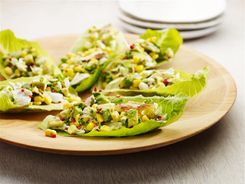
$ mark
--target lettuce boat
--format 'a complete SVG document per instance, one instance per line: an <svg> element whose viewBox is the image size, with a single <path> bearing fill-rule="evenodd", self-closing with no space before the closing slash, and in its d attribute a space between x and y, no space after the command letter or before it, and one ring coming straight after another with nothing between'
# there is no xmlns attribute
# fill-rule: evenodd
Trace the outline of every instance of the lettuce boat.
<svg viewBox="0 0 245 184"><path fill-rule="evenodd" d="M121 97L105 96L100 93L95 93L84 103L80 103L72 105L66 105L66 109L55 116L48 115L39 126L40 129L45 130L45 136L56 137L56 131L61 132L61 135L78 136L101 136L118 137L133 136L149 132L160 127L166 126L175 121L180 117L187 101L187 98L183 96L178 96L158 97L160 96L148 97L139 96L131 97Z"/></svg>
<svg viewBox="0 0 245 184"><path fill-rule="evenodd" d="M66 56L61 59L61 64L60 62L59 67L64 77L66 77L69 79L71 87L75 89L78 92L82 92L86 90L91 88L97 81L100 75L103 68L110 60L109 56L102 50L97 48L93 49L91 49L83 52L71 53L67 54Z"/></svg>
<svg viewBox="0 0 245 184"><path fill-rule="evenodd" d="M140 73L135 73L127 75L129 76L119 78L112 81L105 87L104 93L115 93L125 95L137 95L141 94L145 96L159 95L163 96L170 95L182 94L190 97L195 95L199 93L206 86L206 82L208 70L209 69L205 68L194 73L186 73L182 71L178 71L171 68L166 70L146 70Z"/></svg>
<svg viewBox="0 0 245 184"><path fill-rule="evenodd" d="M98 28L94 26L88 29L75 43L71 50L72 52L63 57L59 66L64 76L68 77L71 82L71 86L78 92L82 92L90 88L97 82L103 68L112 60L119 55L125 51L128 46L122 33L119 32L110 25L108 25L101 28Z"/></svg>
<svg viewBox="0 0 245 184"><path fill-rule="evenodd" d="M0 112L12 112L35 111L43 111L62 110L65 103L69 103L80 102L80 98L74 92L69 89L69 80L65 79L66 80L59 80L58 78L54 78L50 76L37 76L35 77L23 77L21 78L2 81L0 83Z"/></svg>
<svg viewBox="0 0 245 184"><path fill-rule="evenodd" d="M103 88L111 81L119 77L123 77L128 75L129 73L140 72L144 70L154 68L166 62L171 61L182 43L182 39L180 35L176 29L167 29L162 31L148 30L138 39L136 43L130 45L130 49L123 54L112 62L108 64L108 66L103 70L103 74L101 78L101 87Z"/></svg>
<svg viewBox="0 0 245 184"><path fill-rule="evenodd" d="M124 36L124 35L109 24L100 28L93 26L86 30L83 34L74 44L71 50L74 54L75 53L79 51L83 52L92 49L97 48L101 49L108 54L117 55L123 53L128 47L128 45Z"/></svg>
<svg viewBox="0 0 245 184"><path fill-rule="evenodd" d="M28 41L20 38L17 38L11 30L4 30L0 32L0 74L6 79L12 79L22 77L30 77L49 74L60 74L59 69L55 65L52 59L45 50L43 50L37 42Z"/></svg>

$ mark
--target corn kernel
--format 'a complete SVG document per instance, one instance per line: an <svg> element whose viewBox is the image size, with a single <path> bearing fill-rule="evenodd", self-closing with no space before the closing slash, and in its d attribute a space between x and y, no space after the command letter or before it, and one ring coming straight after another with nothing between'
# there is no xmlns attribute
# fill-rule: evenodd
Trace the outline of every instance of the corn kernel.
<svg viewBox="0 0 245 184"><path fill-rule="evenodd" d="M146 116L148 115L144 115L143 117L142 115L142 121L148 121L150 119Z"/></svg>
<svg viewBox="0 0 245 184"><path fill-rule="evenodd" d="M67 103L65 104L64 105L64 109L68 109L72 107L73 105L71 103Z"/></svg>
<svg viewBox="0 0 245 184"><path fill-rule="evenodd" d="M50 129L46 129L45 132L45 136L55 138L57 136L57 132L54 130Z"/></svg>
<svg viewBox="0 0 245 184"><path fill-rule="evenodd" d="M32 63L33 61L33 56L30 54L26 55L24 58L28 63Z"/></svg>
<svg viewBox="0 0 245 184"><path fill-rule="evenodd" d="M136 64L140 62L140 58L138 56L134 55L133 58L134 63L136 63Z"/></svg>
<svg viewBox="0 0 245 184"><path fill-rule="evenodd" d="M92 107L92 108L96 109L97 108L97 104L93 104Z"/></svg>
<svg viewBox="0 0 245 184"><path fill-rule="evenodd" d="M50 97L45 96L43 100L47 105L51 104L52 100Z"/></svg>
<svg viewBox="0 0 245 184"><path fill-rule="evenodd" d="M87 132L88 131L90 131L97 125L95 123L91 122L89 122L86 127Z"/></svg>
<svg viewBox="0 0 245 184"><path fill-rule="evenodd" d="M43 102L43 98L40 96L35 96L34 98L34 102Z"/></svg>
<svg viewBox="0 0 245 184"><path fill-rule="evenodd" d="M75 72L81 72L82 71L82 67L79 65L77 66L75 66L74 69Z"/></svg>
<svg viewBox="0 0 245 184"><path fill-rule="evenodd" d="M69 68L65 70L65 74L66 76L73 77L74 76L74 72L73 69Z"/></svg>
<svg viewBox="0 0 245 184"><path fill-rule="evenodd" d="M140 79L137 79L133 80L133 87L137 88L139 85L139 83L142 81Z"/></svg>
<svg viewBox="0 0 245 184"><path fill-rule="evenodd" d="M142 65L137 65L135 68L136 73L137 72L140 72L144 70L144 66Z"/></svg>
<svg viewBox="0 0 245 184"><path fill-rule="evenodd" d="M6 68L4 70L7 75L12 75L13 73L13 72L12 68L8 67L4 67Z"/></svg>
<svg viewBox="0 0 245 184"><path fill-rule="evenodd" d="M159 56L157 53L151 52L150 55L152 58L153 60L154 58L154 60L158 58Z"/></svg>
<svg viewBox="0 0 245 184"><path fill-rule="evenodd" d="M15 71L15 75L16 77L20 77L20 72L17 68Z"/></svg>
<svg viewBox="0 0 245 184"><path fill-rule="evenodd" d="M97 121L100 123L104 121L103 117L102 116L102 115L97 113L96 116Z"/></svg>
<svg viewBox="0 0 245 184"><path fill-rule="evenodd" d="M108 125L104 125L102 126L101 126L100 130L103 131L110 131L111 129Z"/></svg>

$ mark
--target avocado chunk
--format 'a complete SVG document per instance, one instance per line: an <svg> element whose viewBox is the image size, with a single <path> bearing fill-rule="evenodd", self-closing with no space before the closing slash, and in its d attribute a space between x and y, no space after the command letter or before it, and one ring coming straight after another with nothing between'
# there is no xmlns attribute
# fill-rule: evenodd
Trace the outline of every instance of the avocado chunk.
<svg viewBox="0 0 245 184"><path fill-rule="evenodd" d="M132 127L138 123L138 111L135 109L131 109L127 111L128 123L128 127Z"/></svg>
<svg viewBox="0 0 245 184"><path fill-rule="evenodd" d="M109 109L105 109L102 114L103 118L105 122L108 122L112 120L112 117Z"/></svg>

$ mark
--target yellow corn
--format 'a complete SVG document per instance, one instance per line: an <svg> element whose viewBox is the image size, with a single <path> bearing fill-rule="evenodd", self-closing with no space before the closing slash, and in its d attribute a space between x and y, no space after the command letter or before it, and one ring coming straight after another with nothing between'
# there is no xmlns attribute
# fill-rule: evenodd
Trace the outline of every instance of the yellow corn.
<svg viewBox="0 0 245 184"><path fill-rule="evenodd" d="M58 133L54 130L50 129L46 129L45 132L45 136L55 138L57 134Z"/></svg>
<svg viewBox="0 0 245 184"><path fill-rule="evenodd" d="M47 105L51 104L52 100L50 97L45 96L43 100Z"/></svg>
<svg viewBox="0 0 245 184"><path fill-rule="evenodd" d="M49 87L46 88L47 91L51 91L51 88Z"/></svg>
<svg viewBox="0 0 245 184"><path fill-rule="evenodd" d="M89 131L90 131L96 126L95 123L91 122L89 122L86 127L86 130Z"/></svg>
<svg viewBox="0 0 245 184"><path fill-rule="evenodd" d="M136 55L134 55L133 58L134 63L136 63L136 64L140 62L140 58Z"/></svg>
<svg viewBox="0 0 245 184"><path fill-rule="evenodd" d="M6 68L4 70L7 75L12 75L13 73L13 72L12 68L8 67L4 67Z"/></svg>
<svg viewBox="0 0 245 184"><path fill-rule="evenodd" d="M75 66L74 69L75 72L81 72L83 68L81 67L83 66L77 65L79 66Z"/></svg>
<svg viewBox="0 0 245 184"><path fill-rule="evenodd" d="M146 116L148 115L144 115L143 117L142 115L142 121L148 121L150 119Z"/></svg>
<svg viewBox="0 0 245 184"><path fill-rule="evenodd" d="M23 58L28 62L30 63L33 62L33 56L30 54L27 55Z"/></svg>
<svg viewBox="0 0 245 184"><path fill-rule="evenodd" d="M96 109L98 105L97 104L93 104L92 107L92 108Z"/></svg>
<svg viewBox="0 0 245 184"><path fill-rule="evenodd" d="M97 121L100 123L104 121L103 117L102 116L102 115L97 113L96 116Z"/></svg>
<svg viewBox="0 0 245 184"><path fill-rule="evenodd" d="M40 96L35 96L34 99L35 102L43 102L43 98Z"/></svg>
<svg viewBox="0 0 245 184"><path fill-rule="evenodd" d="M40 96L35 96L34 99L34 105L41 105L43 101L43 98Z"/></svg>
<svg viewBox="0 0 245 184"><path fill-rule="evenodd" d="M20 76L20 72L17 68L15 71L15 76L18 77Z"/></svg>
<svg viewBox="0 0 245 184"><path fill-rule="evenodd" d="M137 88L139 85L139 83L142 81L140 79L137 79L133 80L133 87Z"/></svg>
<svg viewBox="0 0 245 184"><path fill-rule="evenodd" d="M73 105L71 103L67 103L65 104L64 105L64 109L68 109L72 107Z"/></svg>
<svg viewBox="0 0 245 184"><path fill-rule="evenodd" d="M151 52L150 55L154 60L158 58L159 56L157 53Z"/></svg>
<svg viewBox="0 0 245 184"><path fill-rule="evenodd" d="M144 70L144 66L142 65L137 65L135 68L136 73L137 72L140 72Z"/></svg>
<svg viewBox="0 0 245 184"><path fill-rule="evenodd" d="M65 75L71 77L75 76L74 75L74 72L72 68L69 68L65 70Z"/></svg>
<svg viewBox="0 0 245 184"><path fill-rule="evenodd" d="M101 126L100 130L103 131L110 131L111 130L109 126L108 125L105 125Z"/></svg>

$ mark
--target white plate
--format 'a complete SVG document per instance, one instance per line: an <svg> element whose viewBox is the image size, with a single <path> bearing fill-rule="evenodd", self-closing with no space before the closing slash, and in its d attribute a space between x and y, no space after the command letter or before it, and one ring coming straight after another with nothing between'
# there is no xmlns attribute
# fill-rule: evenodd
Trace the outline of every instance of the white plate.
<svg viewBox="0 0 245 184"><path fill-rule="evenodd" d="M153 21L176 23L197 22L209 20L214 18L222 14L225 10L226 4L225 0L157 0L149 1L151 0L146 1L134 0L120 0L119 3L121 10L127 13L136 18L144 20Z"/></svg>
<svg viewBox="0 0 245 184"><path fill-rule="evenodd" d="M121 11L118 14L118 16L120 20L133 25L140 27L148 28L153 29L165 29L167 28L174 27L179 30L186 30L201 29L210 27L215 26L222 23L223 20L223 16L220 16L214 19L212 19L208 21L196 23L181 23L183 24L177 23L165 23L155 22L145 21L138 19L136 19L125 13Z"/></svg>
<svg viewBox="0 0 245 184"><path fill-rule="evenodd" d="M189 31L180 31L181 36L185 39L192 39L202 37L210 34L218 30L219 26L218 24L217 26L215 26L204 29ZM122 27L123 25L124 29L132 33L140 34L144 33L146 29L128 24L124 22L122 22Z"/></svg>

